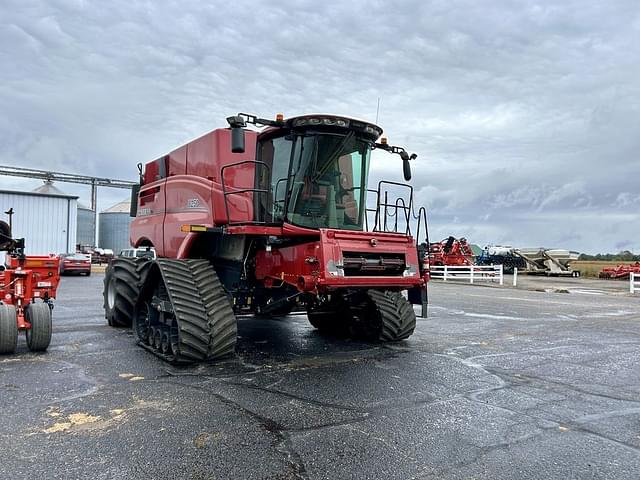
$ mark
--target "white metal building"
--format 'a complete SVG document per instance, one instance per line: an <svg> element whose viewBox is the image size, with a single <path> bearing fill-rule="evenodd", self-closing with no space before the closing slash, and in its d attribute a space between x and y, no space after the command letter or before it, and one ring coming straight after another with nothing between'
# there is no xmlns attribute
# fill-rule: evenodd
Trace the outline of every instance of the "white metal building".
<svg viewBox="0 0 640 480"><path fill-rule="evenodd" d="M46 184L31 192L0 190L0 219L8 223L9 219L5 212L12 208L14 212L13 217L13 238L19 238L25 237L26 249L26 254L41 255L75 252L77 216L77 196L67 195L61 192L50 184Z"/></svg>

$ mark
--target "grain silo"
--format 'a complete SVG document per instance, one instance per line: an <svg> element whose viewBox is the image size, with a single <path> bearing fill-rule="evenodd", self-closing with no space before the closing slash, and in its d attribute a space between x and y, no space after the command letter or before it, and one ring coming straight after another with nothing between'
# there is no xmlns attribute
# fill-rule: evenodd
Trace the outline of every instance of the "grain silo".
<svg viewBox="0 0 640 480"><path fill-rule="evenodd" d="M96 212L78 202L77 213L77 235L76 242L81 250L85 247L92 247L96 246L95 238L96 236Z"/></svg>
<svg viewBox="0 0 640 480"><path fill-rule="evenodd" d="M111 249L116 255L123 249L130 247L129 238L129 225L132 219L130 216L130 201L128 200L116 204L100 213L99 218L99 247L105 249Z"/></svg>
<svg viewBox="0 0 640 480"><path fill-rule="evenodd" d="M77 211L77 196L68 195L62 192L49 182L46 183L32 192L0 190L0 213L1 219L8 222L8 216L3 213L10 209L14 212L12 220L14 238L25 238L26 244L25 253L32 255L43 255L75 252Z"/></svg>

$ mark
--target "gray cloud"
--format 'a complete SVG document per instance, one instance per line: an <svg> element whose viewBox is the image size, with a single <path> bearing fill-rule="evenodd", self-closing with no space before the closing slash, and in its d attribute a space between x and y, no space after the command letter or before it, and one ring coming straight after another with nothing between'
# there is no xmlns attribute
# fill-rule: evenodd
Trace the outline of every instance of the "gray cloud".
<svg viewBox="0 0 640 480"><path fill-rule="evenodd" d="M433 237L464 236L475 242L559 246L593 252L623 248L640 249L638 234L640 196L637 181L640 171L640 51L636 45L640 32L640 7L633 0L610 2L407 1L391 5L387 2L190 2L95 2L63 0L43 2L4 1L0 11L0 163L134 179L136 162L149 160L206 131L222 125L227 114L247 110L264 116L324 111L375 119L377 97L381 97L380 123L392 141L420 154L414 165L414 179L418 200L430 206ZM400 164L376 153L371 177L400 179ZM101 191L101 207L122 199L123 191ZM0 177L0 186L25 188L26 183ZM87 196L86 190L64 185L63 189Z"/></svg>

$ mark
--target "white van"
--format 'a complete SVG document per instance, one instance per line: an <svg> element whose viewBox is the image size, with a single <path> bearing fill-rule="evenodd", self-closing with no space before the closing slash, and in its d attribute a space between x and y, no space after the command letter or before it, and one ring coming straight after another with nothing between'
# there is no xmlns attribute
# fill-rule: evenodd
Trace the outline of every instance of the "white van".
<svg viewBox="0 0 640 480"><path fill-rule="evenodd" d="M156 254L155 249L148 247L143 247L139 248L135 248L123 249L118 256L128 258L137 258L148 257L154 259L156 258Z"/></svg>

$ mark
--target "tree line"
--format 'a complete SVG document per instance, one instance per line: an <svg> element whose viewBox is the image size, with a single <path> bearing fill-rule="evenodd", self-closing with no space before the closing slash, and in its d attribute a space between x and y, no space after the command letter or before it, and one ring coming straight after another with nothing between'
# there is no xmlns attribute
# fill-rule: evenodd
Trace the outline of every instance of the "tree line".
<svg viewBox="0 0 640 480"><path fill-rule="evenodd" d="M579 260L592 261L610 261L631 262L635 262L640 261L640 255L635 255L631 252L628 250L613 254L612 253L591 255L587 254L582 254L579 256Z"/></svg>

